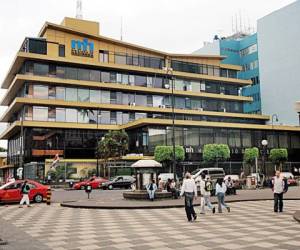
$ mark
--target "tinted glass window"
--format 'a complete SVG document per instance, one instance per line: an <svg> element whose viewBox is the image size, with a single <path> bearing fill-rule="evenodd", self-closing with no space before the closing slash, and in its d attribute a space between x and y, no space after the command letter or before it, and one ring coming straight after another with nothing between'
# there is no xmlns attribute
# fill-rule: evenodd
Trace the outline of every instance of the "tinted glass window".
<svg viewBox="0 0 300 250"><path fill-rule="evenodd" d="M48 119L48 109L49 108L45 107L34 106L33 109L33 120L40 121L47 121Z"/></svg>
<svg viewBox="0 0 300 250"><path fill-rule="evenodd" d="M86 69L78 69L78 80L90 80L90 70Z"/></svg>
<svg viewBox="0 0 300 250"><path fill-rule="evenodd" d="M48 75L49 70L49 66L48 64L34 63L34 66L33 71L35 75Z"/></svg>
<svg viewBox="0 0 300 250"><path fill-rule="evenodd" d="M56 121L59 122L65 122L65 109L63 108L56 108Z"/></svg>
<svg viewBox="0 0 300 250"><path fill-rule="evenodd" d="M90 90L90 102L101 103L101 98L100 94L101 96L100 90Z"/></svg>
<svg viewBox="0 0 300 250"><path fill-rule="evenodd" d="M67 67L65 69L65 78L70 79L78 79L77 72L79 71L75 68Z"/></svg>
<svg viewBox="0 0 300 250"><path fill-rule="evenodd" d="M66 109L66 122L77 122L77 109Z"/></svg>
<svg viewBox="0 0 300 250"><path fill-rule="evenodd" d="M65 87L56 87L56 99L61 100L65 100Z"/></svg>
<svg viewBox="0 0 300 250"><path fill-rule="evenodd" d="M64 89L66 90L66 101L75 101L79 100L77 98L78 95L77 94L77 89L75 88L68 88Z"/></svg>
<svg viewBox="0 0 300 250"><path fill-rule="evenodd" d="M78 101L81 102L89 102L89 89L78 89Z"/></svg>
<svg viewBox="0 0 300 250"><path fill-rule="evenodd" d="M61 57L65 57L65 45L63 45L59 44L59 56Z"/></svg>
<svg viewBox="0 0 300 250"><path fill-rule="evenodd" d="M40 85L33 85L33 90L34 96L35 98L44 99L48 99L48 86Z"/></svg>

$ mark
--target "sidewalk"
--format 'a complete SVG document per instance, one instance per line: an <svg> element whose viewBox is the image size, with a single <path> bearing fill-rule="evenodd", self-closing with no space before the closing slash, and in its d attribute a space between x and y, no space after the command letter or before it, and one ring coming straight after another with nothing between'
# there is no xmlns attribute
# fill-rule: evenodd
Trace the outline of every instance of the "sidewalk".
<svg viewBox="0 0 300 250"><path fill-rule="evenodd" d="M184 199L159 200L152 202L148 200L129 200L123 199L120 195L112 199L112 197L108 198L96 199L85 199L74 201L62 202L60 206L76 208L99 209L148 209L169 208L184 207ZM273 194L271 189L262 189L260 190L238 190L236 195L226 196L225 201L228 202L255 201L258 200L273 200ZM300 200L300 187L290 187L288 192L284 195L284 199L289 200ZM199 206L200 198L199 196L195 202L195 206ZM215 203L217 202L216 197L212 197L212 202Z"/></svg>

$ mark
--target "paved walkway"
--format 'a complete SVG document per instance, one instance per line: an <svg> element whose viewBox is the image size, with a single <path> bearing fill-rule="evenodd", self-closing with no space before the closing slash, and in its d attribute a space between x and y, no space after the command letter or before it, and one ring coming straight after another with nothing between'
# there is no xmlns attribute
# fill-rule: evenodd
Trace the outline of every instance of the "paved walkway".
<svg viewBox="0 0 300 250"><path fill-rule="evenodd" d="M284 213L272 213L273 201L258 201L256 202L237 202L231 204L231 213L214 214L198 215L197 221L193 223L186 222L184 208L159 209L151 210L147 209L131 210L97 210L64 208L55 203L50 206L44 204L34 205L33 207L20 209L16 205L0 206L0 237L8 241L8 246L0 246L1 250L22 249L85 250L102 249L115 250L119 249L126 250L162 249L167 250L173 249L228 250L266 250L270 249L291 250L300 249L300 225L291 217L295 210L299 208L300 201L285 201ZM199 208L195 209L199 214Z"/></svg>
<svg viewBox="0 0 300 250"><path fill-rule="evenodd" d="M101 191L96 191L96 190L92 192L99 192L99 194L95 195L94 194L95 198L93 198L93 193L89 200L84 196L85 198L75 201L62 202L62 206L65 206L77 208L84 208L113 209L142 208L170 208L183 207L183 199L159 200L152 202L148 200L140 201L142 200L131 200L123 199L122 192L112 192L111 195L105 195L101 196ZM239 201L247 201L262 200L273 199L273 194L271 189L263 189L259 190L238 190L236 195L226 196L226 201L230 202ZM300 187L290 187L288 192L284 196L285 199L300 199ZM212 197L212 202L217 202L216 197ZM195 206L199 205L200 199L197 199ZM104 192L110 192L109 190ZM74 190L69 192L75 192Z"/></svg>

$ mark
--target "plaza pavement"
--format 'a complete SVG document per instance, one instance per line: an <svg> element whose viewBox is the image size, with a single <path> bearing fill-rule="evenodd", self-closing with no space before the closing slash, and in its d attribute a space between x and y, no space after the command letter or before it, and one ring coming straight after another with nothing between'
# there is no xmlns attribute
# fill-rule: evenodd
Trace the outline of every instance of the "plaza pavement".
<svg viewBox="0 0 300 250"><path fill-rule="evenodd" d="M91 195L91 199L87 199L87 195L82 191L54 191L52 200L57 202L61 202L63 206L79 208L125 209L132 208L130 209L147 208L166 208L183 207L184 205L183 199L174 199L156 200L152 202L148 200L130 200L124 199L122 194L124 190L93 190ZM247 201L262 200L273 199L273 194L270 188L255 190L238 190L236 195L226 196L226 201L230 202L239 201ZM298 186L296 187L290 187L288 191L284 196L285 199L300 199L300 187ZM198 206L201 199L197 199L194 205ZM217 201L216 197L212 197L212 203Z"/></svg>
<svg viewBox="0 0 300 250"><path fill-rule="evenodd" d="M293 220L292 215L300 206L300 200L290 200L285 202L283 213L273 213L273 201L234 202L230 204L232 213L212 214L198 215L198 220L193 223L187 223L184 208L158 209L138 209L108 210L75 209L62 207L58 204L53 204L49 207L45 204L36 204L29 208L18 209L18 205L0 206L0 237L9 242L7 246L0 246L1 250L29 250L44 249L63 250L67 249L78 250L107 249L111 250L122 249L142 250L147 249L196 249L205 250L209 249L216 250L234 249L245 250L265 250L270 249L291 250L300 249L300 223ZM195 210L199 214L199 207Z"/></svg>

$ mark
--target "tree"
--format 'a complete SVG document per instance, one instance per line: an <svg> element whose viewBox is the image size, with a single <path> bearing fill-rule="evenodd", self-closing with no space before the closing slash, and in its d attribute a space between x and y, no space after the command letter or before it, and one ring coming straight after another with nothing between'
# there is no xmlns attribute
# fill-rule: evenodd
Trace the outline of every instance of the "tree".
<svg viewBox="0 0 300 250"><path fill-rule="evenodd" d="M7 149L2 147L0 147L0 152L7 152Z"/></svg>
<svg viewBox="0 0 300 250"><path fill-rule="evenodd" d="M154 156L155 160L162 163L165 166L170 166L173 159L173 146L157 146L155 147ZM185 152L183 147L181 146L175 146L175 159L177 162L182 161L184 160L185 156Z"/></svg>
<svg viewBox="0 0 300 250"><path fill-rule="evenodd" d="M251 172L253 172L253 169L252 168L255 163L255 162L259 155L259 149L256 147L252 147L254 148L246 148L244 154L244 162L250 166L251 168ZM248 175L248 173L245 173L245 175Z"/></svg>
<svg viewBox="0 0 300 250"><path fill-rule="evenodd" d="M218 162L221 161L225 161L230 158L230 150L227 144L206 144L205 146L204 144L203 155L203 160L207 162L212 162L216 163L216 167L218 166Z"/></svg>
<svg viewBox="0 0 300 250"><path fill-rule="evenodd" d="M103 161L104 168L105 168L108 158L114 158L115 161L115 159L124 155L128 149L128 139L129 141L128 134L123 130L119 130L121 131L110 131L107 133L105 135L102 139L98 141L97 149L96 152L96 156L101 158Z"/></svg>
<svg viewBox="0 0 300 250"><path fill-rule="evenodd" d="M286 161L288 160L288 152L286 148L279 148L275 149L271 149L270 154L270 159L275 165L275 169L277 169L276 165L277 166L279 163L279 169L281 172L282 168L282 164Z"/></svg>

